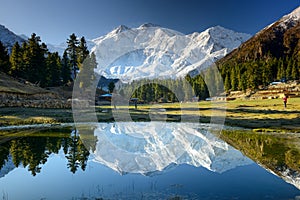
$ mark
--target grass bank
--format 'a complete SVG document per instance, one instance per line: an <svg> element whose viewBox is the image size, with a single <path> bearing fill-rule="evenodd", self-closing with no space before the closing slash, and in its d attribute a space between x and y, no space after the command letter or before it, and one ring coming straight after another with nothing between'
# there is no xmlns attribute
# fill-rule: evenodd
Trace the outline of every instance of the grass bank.
<svg viewBox="0 0 300 200"><path fill-rule="evenodd" d="M0 126L20 125L31 124L41 124L45 123L49 124L60 123L69 122L73 122L72 111L71 109L51 109L33 108L11 107L3 107L5 108L0 108Z"/></svg>
<svg viewBox="0 0 300 200"><path fill-rule="evenodd" d="M96 111L99 122L110 122L114 121L115 117L129 114L130 120L137 121L149 121L153 120L175 122L183 120L192 120L199 119L199 122L208 123L212 120L220 120L225 119L225 125L244 127L253 129L257 131L263 131L286 130L296 132L300 132L300 98L290 98L286 109L283 107L282 99L258 100L238 100L226 102L202 102L180 103L171 103L148 105L138 105L138 109L135 109L134 106L120 106L115 109L110 105L97 106ZM72 122L72 109L48 109L5 107L7 108L0 108L0 126L43 123L53 123ZM123 119L128 121L128 118Z"/></svg>

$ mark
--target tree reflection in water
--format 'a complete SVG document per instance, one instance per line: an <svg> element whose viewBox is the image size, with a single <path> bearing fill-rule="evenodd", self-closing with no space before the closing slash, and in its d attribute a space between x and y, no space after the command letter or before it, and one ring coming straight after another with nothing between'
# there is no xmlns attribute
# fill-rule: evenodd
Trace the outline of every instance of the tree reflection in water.
<svg viewBox="0 0 300 200"><path fill-rule="evenodd" d="M287 182L288 182L294 185L300 190L300 138L298 134L288 133L287 134L281 133L259 133L248 131L232 131L224 130L221 136L222 139L240 151L260 165L276 174Z"/></svg>
<svg viewBox="0 0 300 200"><path fill-rule="evenodd" d="M85 147L82 142L82 140L80 140L78 130L74 129L71 134L70 141L68 144L68 148L67 153L65 152L68 163L67 165L70 170L73 174L77 171L78 167L80 166L83 171L84 171L86 167L89 154L89 152Z"/></svg>
<svg viewBox="0 0 300 200"><path fill-rule="evenodd" d="M83 144L82 140L80 139L79 130L73 130L70 135L70 129L59 130L51 130L35 132L25 136L19 137L15 137L12 139L2 143L0 147L0 171L11 156L13 163L17 168L18 166L28 167L28 171L34 176L41 172L42 167L47 161L48 157L52 154L58 154L61 149L62 149L68 162L67 165L68 169L75 174L79 167L83 170L86 170L87 161L90 154Z"/></svg>

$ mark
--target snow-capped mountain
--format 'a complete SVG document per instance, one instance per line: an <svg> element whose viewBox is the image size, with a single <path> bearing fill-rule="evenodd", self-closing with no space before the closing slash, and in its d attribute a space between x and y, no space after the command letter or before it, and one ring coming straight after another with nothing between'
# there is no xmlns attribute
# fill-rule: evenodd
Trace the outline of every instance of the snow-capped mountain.
<svg viewBox="0 0 300 200"><path fill-rule="evenodd" d="M123 25L104 36L93 40L95 44L91 51L96 54L98 65L97 72L102 75L108 78L119 78L128 81L143 78L150 78L164 77L173 78L183 76L199 67L205 67L211 64L216 60L221 58L250 38L250 35L242 33L237 33L219 26L210 28L200 33L196 32L188 35L185 35L176 31L158 26L153 24L144 24L137 28L129 28Z"/></svg>
<svg viewBox="0 0 300 200"><path fill-rule="evenodd" d="M19 44L22 44L25 40L21 37L17 35L5 27L6 26L0 25L0 40L7 48L9 53L10 53L13 46L16 42L19 42Z"/></svg>
<svg viewBox="0 0 300 200"><path fill-rule="evenodd" d="M121 123L100 124L93 134L97 137L96 149L93 153L94 161L102 164L122 174L129 173L137 173L147 175L152 175L176 165L187 164L198 167L201 166L215 172L221 173L239 166L247 165L254 162L246 157L240 152L218 138L208 131L210 125L202 125L190 123L167 123L161 122L141 123L119 122Z"/></svg>
<svg viewBox="0 0 300 200"><path fill-rule="evenodd" d="M279 20L279 24L284 27L291 25L294 26L300 21L300 5L299 7L295 9L295 10L288 14L284 16Z"/></svg>
<svg viewBox="0 0 300 200"><path fill-rule="evenodd" d="M61 56L63 56L63 54L67 46L67 45L66 43L62 43L58 45L54 45L49 43L47 43L47 47L50 52L59 52L57 53Z"/></svg>
<svg viewBox="0 0 300 200"><path fill-rule="evenodd" d="M278 27L280 27L284 29L287 29L294 26L298 24L300 20L300 6L294 10L290 13L284 16L276 22L272 23L264 28L255 35L256 36L257 36L264 33L266 31L271 28Z"/></svg>
<svg viewBox="0 0 300 200"><path fill-rule="evenodd" d="M225 66L233 61L237 61L240 63L247 62L250 60L255 60L259 59L264 60L272 58L279 58L290 57L299 55L299 44L298 42L300 38L299 34L300 26L300 6L293 11L271 24L267 26L252 37L238 48L233 51L223 58L218 61L218 64Z"/></svg>
<svg viewBox="0 0 300 200"><path fill-rule="evenodd" d="M47 43L47 47L50 52L58 52L60 56L63 56L63 54L67 47L67 43L66 42L62 42L64 43L61 43L57 45L58 44L53 44ZM87 46L89 51L90 50L95 46L95 45L93 41L91 40L86 40ZM80 40L80 38L77 39Z"/></svg>

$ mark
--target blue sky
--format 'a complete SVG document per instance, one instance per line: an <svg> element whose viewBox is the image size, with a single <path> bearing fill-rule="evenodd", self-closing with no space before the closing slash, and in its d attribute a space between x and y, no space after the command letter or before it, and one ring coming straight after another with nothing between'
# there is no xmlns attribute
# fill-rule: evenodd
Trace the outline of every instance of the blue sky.
<svg viewBox="0 0 300 200"><path fill-rule="evenodd" d="M41 37L43 42L57 44L64 42L73 32L77 35L92 39L103 35L109 32L114 28L121 24L131 27L137 27L146 22L158 24L164 27L176 30L186 34L196 31L200 32L212 26L220 25L239 32L254 34L269 24L277 20L282 16L290 12L300 5L300 0L211 0L106 0L11 0L0 0L0 23L14 32L18 34L24 34L29 36L34 32Z"/></svg>

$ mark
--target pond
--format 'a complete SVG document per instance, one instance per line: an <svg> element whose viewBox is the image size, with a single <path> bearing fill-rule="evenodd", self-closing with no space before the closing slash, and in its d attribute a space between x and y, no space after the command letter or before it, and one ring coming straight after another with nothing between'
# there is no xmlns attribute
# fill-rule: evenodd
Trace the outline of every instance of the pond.
<svg viewBox="0 0 300 200"><path fill-rule="evenodd" d="M0 194L3 200L40 199L131 199L300 199L299 152L299 136L295 135L286 136L281 134L260 134L239 130L228 129L220 133L214 133L214 128L204 124L149 122L140 122L132 123L113 123L83 124L79 127L67 126L57 127L3 130L0 133Z"/></svg>

